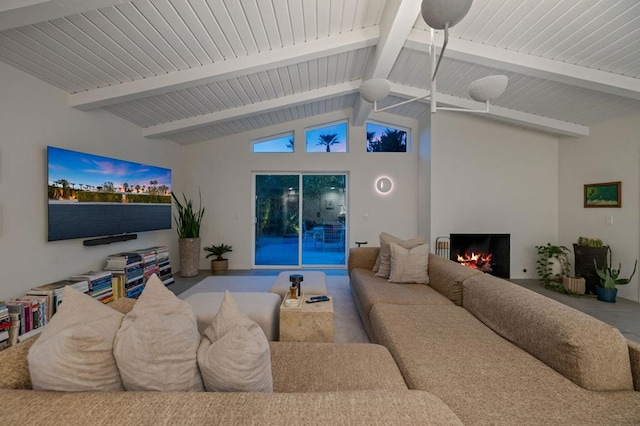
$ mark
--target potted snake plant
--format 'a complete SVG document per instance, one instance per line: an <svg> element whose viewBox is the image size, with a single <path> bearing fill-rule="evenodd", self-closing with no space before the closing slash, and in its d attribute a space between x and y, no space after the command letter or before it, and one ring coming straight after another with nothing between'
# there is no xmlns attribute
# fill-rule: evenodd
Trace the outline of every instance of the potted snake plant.
<svg viewBox="0 0 640 426"><path fill-rule="evenodd" d="M200 243L200 227L205 208L202 205L201 195L199 190L199 208L196 210L192 201L183 194L183 203L172 193L173 200L177 209L177 213L174 217L176 223L179 240L180 268L180 275L183 277L192 277L198 275L199 265Z"/></svg>

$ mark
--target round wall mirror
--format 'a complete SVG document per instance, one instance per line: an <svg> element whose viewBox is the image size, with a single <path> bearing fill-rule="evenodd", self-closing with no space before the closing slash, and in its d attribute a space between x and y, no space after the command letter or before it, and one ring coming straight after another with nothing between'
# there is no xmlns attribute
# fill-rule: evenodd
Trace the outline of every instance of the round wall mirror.
<svg viewBox="0 0 640 426"><path fill-rule="evenodd" d="M380 177L376 182L376 187L377 191L383 194L390 192L393 186L393 184L390 178L386 177Z"/></svg>

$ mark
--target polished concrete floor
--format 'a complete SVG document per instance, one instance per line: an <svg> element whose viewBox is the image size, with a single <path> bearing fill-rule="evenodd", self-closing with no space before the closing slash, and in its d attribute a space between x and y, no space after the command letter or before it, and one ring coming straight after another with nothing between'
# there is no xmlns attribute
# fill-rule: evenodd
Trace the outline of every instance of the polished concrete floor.
<svg viewBox="0 0 640 426"><path fill-rule="evenodd" d="M624 336L633 341L640 342L640 303L618 298L616 303L606 303L597 300L595 296L574 296L559 293L545 289L536 279L515 279L510 281L543 295L577 309L618 328ZM186 278L176 274L175 283L167 287L176 294L182 293L211 274L210 270L200 270L197 276ZM261 269L257 270L229 270L224 274L230 276L236 275L241 276L276 276L283 270L279 269ZM317 269L312 270L320 270L329 275L347 275L346 269Z"/></svg>

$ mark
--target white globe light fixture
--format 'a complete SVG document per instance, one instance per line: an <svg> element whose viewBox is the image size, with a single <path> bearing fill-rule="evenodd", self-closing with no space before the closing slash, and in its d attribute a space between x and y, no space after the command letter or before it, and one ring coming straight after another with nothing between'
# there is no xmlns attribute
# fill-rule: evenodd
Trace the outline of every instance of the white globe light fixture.
<svg viewBox="0 0 640 426"><path fill-rule="evenodd" d="M424 20L431 29L431 42L429 53L431 61L430 71L430 89L428 95L414 98L381 108L377 104L388 96L392 85L387 79L377 78L364 81L360 87L360 94L364 100L374 104L373 112L380 112L412 102L424 99L430 99L431 112L435 113L438 109L443 110L466 112L485 113L489 112L489 101L503 94L508 84L508 77L504 75L494 75L481 78L471 83L468 89L469 96L476 101L485 103L485 109L438 107L436 97L436 75L448 43L449 29L462 20L468 13L472 4L472 0L422 0L421 13ZM444 41L441 51L440 56L436 59L435 30L444 30Z"/></svg>

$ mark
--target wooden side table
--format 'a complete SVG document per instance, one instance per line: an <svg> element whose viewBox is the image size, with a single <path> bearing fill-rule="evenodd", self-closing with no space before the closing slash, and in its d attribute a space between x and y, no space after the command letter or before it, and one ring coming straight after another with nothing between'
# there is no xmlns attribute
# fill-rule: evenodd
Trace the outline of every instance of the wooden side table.
<svg viewBox="0 0 640 426"><path fill-rule="evenodd" d="M329 301L309 304L305 302L311 295L305 295L302 299L300 307L286 307L286 297L283 301L280 308L280 341L311 342L332 342L334 333L333 320L334 313L333 306L333 298L329 295Z"/></svg>

